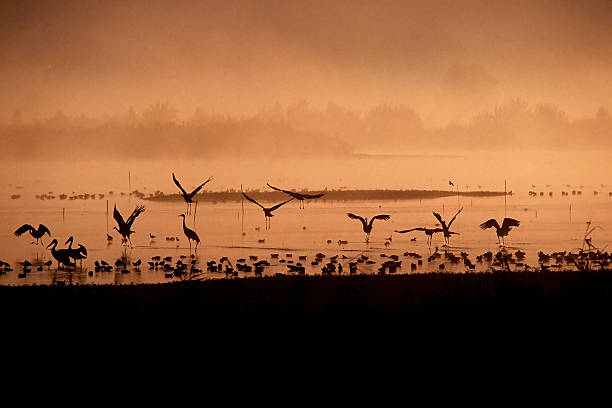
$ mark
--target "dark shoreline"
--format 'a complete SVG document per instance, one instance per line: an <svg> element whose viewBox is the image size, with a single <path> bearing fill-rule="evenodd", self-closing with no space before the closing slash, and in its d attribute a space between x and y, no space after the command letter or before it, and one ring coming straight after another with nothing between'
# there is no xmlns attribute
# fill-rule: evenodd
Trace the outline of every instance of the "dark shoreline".
<svg viewBox="0 0 612 408"><path fill-rule="evenodd" d="M432 199L456 196L475 197L492 197L503 196L505 192L485 191L465 191L461 192L446 190L325 190L321 191L309 191L308 194L325 193L323 197L316 199L316 201L341 201L364 200L407 200ZM199 201L215 202L220 201L229 201L240 202L243 198L242 194L238 191L214 192L205 191L198 194L195 198ZM276 191L247 191L249 196L259 201L272 201L276 202L286 198L286 194ZM151 201L170 202L179 202L184 200L180 194L167 194L159 193L155 195L148 196L140 195L140 198ZM135 191L136 195L142 194Z"/></svg>

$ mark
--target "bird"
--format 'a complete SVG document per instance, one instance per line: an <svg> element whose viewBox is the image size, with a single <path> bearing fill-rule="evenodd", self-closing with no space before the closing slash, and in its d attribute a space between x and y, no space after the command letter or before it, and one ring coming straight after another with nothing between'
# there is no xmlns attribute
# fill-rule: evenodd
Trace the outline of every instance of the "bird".
<svg viewBox="0 0 612 408"><path fill-rule="evenodd" d="M448 245L450 240L451 235L458 235L458 233L450 231L450 228L457 216L463 210L463 206L449 222L448 226L438 213L434 212L433 213L434 217L440 222L443 232L444 238L446 242L446 245Z"/></svg>
<svg viewBox="0 0 612 408"><path fill-rule="evenodd" d="M262 205L247 195L243 192L244 197L248 200L259 206L263 209L264 214L266 223L266 229L269 229L270 218L274 216L273 215L272 212L279 208L283 205L293 200L293 198L290 199L274 206L269 208L267 208Z"/></svg>
<svg viewBox="0 0 612 408"><path fill-rule="evenodd" d="M512 227L517 227L520 225L520 221L510 218L504 218L501 228L498 222L494 219L490 219L481 224L480 228L484 230L493 227L495 227L498 239L498 244L501 238L501 244L504 245L504 236L507 236Z"/></svg>
<svg viewBox="0 0 612 408"><path fill-rule="evenodd" d="M178 216L183 218L183 230L188 240L190 248L190 253L191 251L191 242L192 240L196 242L196 250L197 252L197 247L200 242L200 240L196 232L188 228L185 223L185 214L181 214Z"/></svg>
<svg viewBox="0 0 612 408"><path fill-rule="evenodd" d="M126 223L117 209L115 204L114 208L113 217L120 228L114 227L112 228L116 230L121 234L124 243L125 242L129 241L131 245L130 235L136 231L130 230L136 218L140 214L145 211L145 207L141 205L137 206L130 216L128 218Z"/></svg>
<svg viewBox="0 0 612 408"><path fill-rule="evenodd" d="M15 236L20 236L25 233L29 231L31 236L36 239L36 244L38 245L40 239L40 243L44 245L42 241L42 238L46 232L50 237L51 235L50 231L44 224L39 224L38 229L34 229L34 227L29 224L25 224L20 227L14 232Z"/></svg>
<svg viewBox="0 0 612 408"><path fill-rule="evenodd" d="M76 264L70 260L71 256L70 255L70 251L67 249L56 249L58 243L57 239L53 239L53 240L47 247L47 249L51 249L51 253L58 263L58 270L61 264L64 266L75 266Z"/></svg>
<svg viewBox="0 0 612 408"><path fill-rule="evenodd" d="M107 234L107 242L109 243L113 241L113 237L111 235Z"/></svg>
<svg viewBox="0 0 612 408"><path fill-rule="evenodd" d="M277 191L279 191L289 195L293 198L299 201L299 206L300 209L304 209L304 200L319 198L325 195L325 193L313 194L297 193L292 191L280 189L269 184L267 184L267 186Z"/></svg>
<svg viewBox="0 0 612 408"><path fill-rule="evenodd" d="M142 262L141 259L136 260L138 261L132 262L132 264L136 269L140 269L139 268Z"/></svg>
<svg viewBox="0 0 612 408"><path fill-rule="evenodd" d="M450 186L454 186L453 182L450 180L449 179L449 184Z"/></svg>
<svg viewBox="0 0 612 408"><path fill-rule="evenodd" d="M443 228L436 228L416 227L418 228L414 228L405 230L395 230L396 233L405 233L413 231L424 231L427 236L428 245L429 247L431 246L432 238L435 233L443 232Z"/></svg>
<svg viewBox="0 0 612 408"><path fill-rule="evenodd" d="M74 238L71 235L65 243L66 244L70 243L68 248L66 249L71 252L70 253L70 257L76 260L74 261L79 260L82 266L82 259L87 258L87 249L81 244L79 244L78 248L72 248Z"/></svg>
<svg viewBox="0 0 612 408"><path fill-rule="evenodd" d="M174 174L175 173L172 173L172 177L174 182L178 187L181 191L181 194L183 198L187 204L187 214L189 214L191 206L191 205L194 201L193 202L193 197L201 190L203 186L212 180L212 177L209 177L206 181L196 188L190 193L187 193L176 178Z"/></svg>
<svg viewBox="0 0 612 408"><path fill-rule="evenodd" d="M363 230L366 234L366 243L368 243L370 234L372 230L374 220L390 220L390 215L383 214L372 217L369 223L368 223L367 219L356 215L352 213L347 213L347 216L352 219L356 219L361 221L363 225Z"/></svg>
<svg viewBox="0 0 612 408"><path fill-rule="evenodd" d="M157 236L150 233L149 234L151 240L157 239L156 238Z"/></svg>

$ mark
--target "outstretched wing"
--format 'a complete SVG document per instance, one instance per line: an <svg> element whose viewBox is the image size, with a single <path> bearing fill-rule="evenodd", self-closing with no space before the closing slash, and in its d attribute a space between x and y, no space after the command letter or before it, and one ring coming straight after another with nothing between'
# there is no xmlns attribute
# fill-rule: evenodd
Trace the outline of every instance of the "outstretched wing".
<svg viewBox="0 0 612 408"><path fill-rule="evenodd" d="M192 196L196 194L201 190L203 186L207 184L208 182L212 181L213 178L211 177L210 176L207 180L198 187L191 192L190 196Z"/></svg>
<svg viewBox="0 0 612 408"><path fill-rule="evenodd" d="M244 192L242 193L246 199L261 207L262 209L266 208L264 207L256 201L247 195Z"/></svg>
<svg viewBox="0 0 612 408"><path fill-rule="evenodd" d="M504 218L502 225L502 230L507 231L512 227L517 227L520 225L520 221L510 218Z"/></svg>
<svg viewBox="0 0 612 408"><path fill-rule="evenodd" d="M281 189L270 185L270 184L267 183L267 186L277 191L278 191L291 195L295 194L292 191L286 190Z"/></svg>
<svg viewBox="0 0 612 408"><path fill-rule="evenodd" d="M446 227L446 225L444 221L442 219L439 213L433 212L434 217L438 220L443 227Z"/></svg>
<svg viewBox="0 0 612 408"><path fill-rule="evenodd" d="M498 223L495 219L489 219L481 224L480 227L480 228L484 230L489 228L494 227L497 229L501 228L500 227Z"/></svg>
<svg viewBox="0 0 612 408"><path fill-rule="evenodd" d="M50 231L45 225L41 224L39 224L38 230L42 232L44 236L44 233L46 233L50 236L51 236L51 232Z"/></svg>
<svg viewBox="0 0 612 408"><path fill-rule="evenodd" d="M131 227L137 216L141 214L141 213L145 211L145 207L142 205L138 205L129 217L127 221L127 225L130 227Z"/></svg>
<svg viewBox="0 0 612 408"><path fill-rule="evenodd" d="M385 220L385 221L390 219L390 215L380 214L382 215L377 215L371 218L369 225L370 229L372 226L374 221L378 219L381 220Z"/></svg>
<svg viewBox="0 0 612 408"><path fill-rule="evenodd" d="M187 193L183 188L179 182L176 178L174 174L175 173L172 173L172 177L174 182L182 192L183 194L187 195Z"/></svg>
<svg viewBox="0 0 612 408"><path fill-rule="evenodd" d="M269 209L270 212L275 210L279 208L283 205L293 200L293 198L290 199L286 201L281 203L274 206Z"/></svg>
<svg viewBox="0 0 612 408"><path fill-rule="evenodd" d="M448 224L448 225L449 230L451 226L454 221L459 214L463 210L463 206L455 215L450 221Z"/></svg>
<svg viewBox="0 0 612 408"><path fill-rule="evenodd" d="M352 213L347 213L347 216L352 219L355 219L360 220L363 225L364 230L365 230L367 226L366 224L366 220L363 218Z"/></svg>
<svg viewBox="0 0 612 408"><path fill-rule="evenodd" d="M393 230L397 233L405 233L413 231L425 231L425 228L423 227L416 227L418 228L414 228L406 230Z"/></svg>
<svg viewBox="0 0 612 408"><path fill-rule="evenodd" d="M34 228L29 224L24 224L15 231L14 233L16 236L20 236L26 232L29 231L34 231Z"/></svg>
<svg viewBox="0 0 612 408"><path fill-rule="evenodd" d="M312 199L319 198L325 195L327 193L321 193L317 194L301 194L303 198L308 199Z"/></svg>
<svg viewBox="0 0 612 408"><path fill-rule="evenodd" d="M113 217L116 221L118 224L120 230L122 226L125 225L125 222L123 218L117 209L115 204L113 213Z"/></svg>

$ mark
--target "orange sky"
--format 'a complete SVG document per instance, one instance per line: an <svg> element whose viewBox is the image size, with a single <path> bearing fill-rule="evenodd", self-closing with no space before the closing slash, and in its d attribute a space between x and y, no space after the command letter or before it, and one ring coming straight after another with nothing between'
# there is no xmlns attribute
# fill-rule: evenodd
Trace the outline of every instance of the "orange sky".
<svg viewBox="0 0 612 408"><path fill-rule="evenodd" d="M0 121L9 121L16 107L26 119L47 116L61 108L65 113L96 115L123 112L131 106L138 110L160 100L169 102L187 117L197 108L236 113L253 112L278 102L285 104L306 98L313 106L325 106L329 100L361 110L382 102L403 103L412 106L429 124L442 124L469 116L510 98L521 97L532 103L545 102L556 104L574 118L593 113L600 106L612 108L612 1L327 1L224 1L215 2L167 1L128 2L120 1L42 1L4 2L0 6L0 90Z"/></svg>

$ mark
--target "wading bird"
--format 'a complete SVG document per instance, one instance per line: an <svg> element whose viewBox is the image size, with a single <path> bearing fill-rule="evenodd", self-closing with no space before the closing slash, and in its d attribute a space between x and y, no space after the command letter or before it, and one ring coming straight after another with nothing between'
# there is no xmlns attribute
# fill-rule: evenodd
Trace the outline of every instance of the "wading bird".
<svg viewBox="0 0 612 408"><path fill-rule="evenodd" d="M42 238L46 232L50 237L51 235L49 230L44 224L39 224L38 229L34 229L30 224L24 224L13 233L17 236L20 236L25 233L29 231L31 236L36 239L37 246L39 242L43 245Z"/></svg>
<svg viewBox="0 0 612 408"><path fill-rule="evenodd" d="M493 227L495 227L498 239L498 245L501 238L501 245L504 245L504 236L507 236L512 227L517 227L520 225L520 221L510 218L504 218L501 228L498 222L494 219L490 219L481 224L480 228L484 230Z"/></svg>
<svg viewBox="0 0 612 408"><path fill-rule="evenodd" d="M261 207L264 213L266 225L266 229L270 229L270 218L274 216L273 215L272 212L276 210L282 206L283 205L293 200L293 198L269 208L267 208L262 205L247 195L243 192L244 197L248 200Z"/></svg>
<svg viewBox="0 0 612 408"><path fill-rule="evenodd" d="M435 233L443 232L443 228L436 228L416 227L418 228L414 228L406 230L395 230L396 233L407 233L413 231L424 231L427 236L427 240L429 248L431 246L432 238Z"/></svg>
<svg viewBox="0 0 612 408"><path fill-rule="evenodd" d="M190 248L190 253L191 251L191 240L195 241L196 243L196 250L197 252L197 247L200 241L200 240L198 236L195 231L192 230L187 227L185 221L185 214L181 214L178 216L183 218L183 229L184 233L188 239Z"/></svg>
<svg viewBox="0 0 612 408"><path fill-rule="evenodd" d="M277 191L279 191L289 195L293 198L299 201L299 207L300 209L304 209L304 204L305 200L319 198L325 195L325 193L313 194L297 193L292 191L280 189L269 184L267 184L267 186Z"/></svg>
<svg viewBox="0 0 612 408"><path fill-rule="evenodd" d="M53 240L47 247L47 249L51 249L51 253L58 263L58 268L59 270L60 264L64 266L75 266L76 264L70 260L71 257L69 249L56 249L58 243L57 239L53 239Z"/></svg>
<svg viewBox="0 0 612 408"><path fill-rule="evenodd" d="M347 213L347 216L352 219L356 219L361 221L363 226L363 230L366 234L366 243L370 242L369 241L369 237L373 227L373 222L378 219L381 220L389 220L391 215L380 214L382 215L377 215L371 218L370 222L368 223L367 219L356 215L352 213Z"/></svg>
<svg viewBox="0 0 612 408"><path fill-rule="evenodd" d="M68 240L64 243L66 244L70 243L67 249L70 253L70 257L76 260L74 261L79 260L82 266L82 259L83 259L87 258L87 249L81 244L79 244L78 248L72 248L73 242L73 236L70 236Z"/></svg>
<svg viewBox="0 0 612 408"><path fill-rule="evenodd" d="M434 217L440 222L442 228L445 241L448 247L449 243L451 235L458 235L458 233L450 231L450 228L457 216L463 210L463 206L449 222L448 226L438 213L434 212L433 213Z"/></svg>
<svg viewBox="0 0 612 408"><path fill-rule="evenodd" d="M137 206L130 216L128 218L126 222L118 211L115 204L114 208L113 217L117 223L119 228L113 226L113 229L117 230L121 235L124 243L129 241L131 245L130 235L136 231L130 230L136 218L140 214L145 211L145 207L141 205Z"/></svg>
<svg viewBox="0 0 612 408"><path fill-rule="evenodd" d="M212 180L212 177L209 177L206 181L196 188L190 193L187 193L176 178L174 174L175 173L172 173L172 177L174 182L178 187L181 191L182 196L187 204L187 214L189 214L190 213L191 205L194 201L193 202L193 197L201 190L203 186Z"/></svg>

